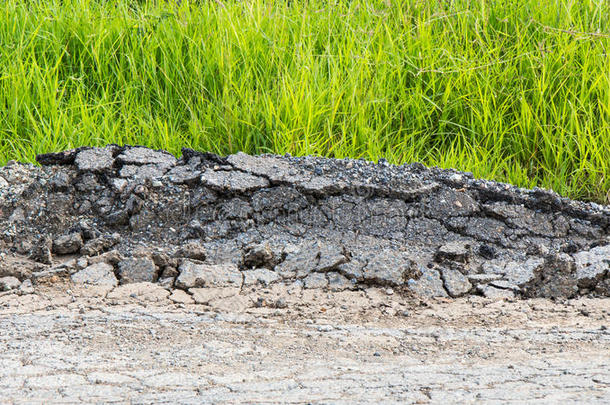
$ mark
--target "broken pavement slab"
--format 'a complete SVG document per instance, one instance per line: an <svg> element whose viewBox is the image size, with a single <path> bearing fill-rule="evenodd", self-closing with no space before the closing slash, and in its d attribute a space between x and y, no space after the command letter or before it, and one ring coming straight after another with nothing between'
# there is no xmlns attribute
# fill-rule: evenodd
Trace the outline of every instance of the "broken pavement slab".
<svg viewBox="0 0 610 405"><path fill-rule="evenodd" d="M118 285L118 280L115 275L113 266L107 263L102 262L100 263L93 264L75 273L71 276L71 280L75 283L102 286L110 286L114 287Z"/></svg>
<svg viewBox="0 0 610 405"><path fill-rule="evenodd" d="M427 296L482 295L493 289L510 291L516 298L609 295L610 208L571 200L541 189L526 190L495 182L474 179L471 174L413 164L400 166L356 160L266 155L251 156L240 153L226 157L185 149L180 160L168 153L139 146L110 145L104 148L85 147L37 157L41 167L16 164L1 167L0 228L4 230L0 244L0 276L16 277L20 282L68 278L113 284L112 274L122 284L150 282L169 291L204 287L266 289L284 283L316 290L336 292L380 287ZM97 263L109 266L99 274ZM74 260L69 268L58 263Z"/></svg>
<svg viewBox="0 0 610 405"><path fill-rule="evenodd" d="M243 275L235 265L229 264L212 265L195 262L187 259L182 262L178 269L180 274L176 280L176 285L178 288L187 289L201 287L241 287L243 280Z"/></svg>

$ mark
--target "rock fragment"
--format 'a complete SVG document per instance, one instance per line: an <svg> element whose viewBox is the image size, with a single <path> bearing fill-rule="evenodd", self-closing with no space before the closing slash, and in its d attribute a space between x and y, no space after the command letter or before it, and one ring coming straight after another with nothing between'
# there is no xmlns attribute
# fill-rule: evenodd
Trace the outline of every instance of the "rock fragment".
<svg viewBox="0 0 610 405"><path fill-rule="evenodd" d="M461 263L467 263L469 260L471 252L471 246L470 242L464 241L453 241L443 245L439 247L435 257L436 261L440 262L447 261L453 261Z"/></svg>
<svg viewBox="0 0 610 405"><path fill-rule="evenodd" d="M53 242L51 238L46 236L39 240L37 244L32 249L30 256L31 259L44 264L50 265L52 262L52 256L51 251L53 248Z"/></svg>
<svg viewBox="0 0 610 405"><path fill-rule="evenodd" d="M257 267L273 267L274 261L274 254L271 248L268 244L256 244L246 248L244 255L243 262L245 266L250 268Z"/></svg>
<svg viewBox="0 0 610 405"><path fill-rule="evenodd" d="M444 288L443 282L438 271L434 269L420 268L421 276L416 280L412 278L407 281L408 288L415 293L423 297L448 297L447 291Z"/></svg>
<svg viewBox="0 0 610 405"><path fill-rule="evenodd" d="M315 244L308 243L310 244L305 244L294 251L288 252L286 259L281 263L275 267L275 271L279 273L284 278L293 278L298 276L302 277L314 271L317 266L319 254L319 247Z"/></svg>
<svg viewBox="0 0 610 405"><path fill-rule="evenodd" d="M77 272L70 277L73 283L87 284L99 286L118 286L118 281L115 275L113 266L104 262L90 265L84 269Z"/></svg>
<svg viewBox="0 0 610 405"><path fill-rule="evenodd" d="M31 280L27 279L29 280L24 280L21 284L18 290L21 294L30 294L34 293L34 288Z"/></svg>
<svg viewBox="0 0 610 405"><path fill-rule="evenodd" d="M124 258L118 250L112 250L96 256L90 257L87 260L89 265L99 263L108 263L114 266L118 265L118 263Z"/></svg>
<svg viewBox="0 0 610 405"><path fill-rule="evenodd" d="M516 296L513 291L506 289L497 288L489 285L477 285L477 291L487 298L496 299L512 299Z"/></svg>
<svg viewBox="0 0 610 405"><path fill-rule="evenodd" d="M12 290L18 288L21 284L21 282L15 277L11 276L8 276L4 277L0 277L0 291L7 291Z"/></svg>
<svg viewBox="0 0 610 405"><path fill-rule="evenodd" d="M334 272L326 273L328 278L328 286L329 290L335 292L353 288L355 284L341 274Z"/></svg>
<svg viewBox="0 0 610 405"><path fill-rule="evenodd" d="M201 175L201 183L215 190L223 191L227 191L239 193L248 192L267 187L269 186L269 182L266 178L238 171L216 171L212 169L208 169Z"/></svg>
<svg viewBox="0 0 610 405"><path fill-rule="evenodd" d="M101 149L98 148L94 149L81 150L76 156L75 161L76 168L80 171L88 171L99 172L109 170L111 169L114 163L114 158L111 149L107 148Z"/></svg>
<svg viewBox="0 0 610 405"><path fill-rule="evenodd" d="M510 260L511 261L494 260L483 263L482 268L484 273L490 277L495 274L506 280L512 284L519 286L523 286L534 281L536 277L536 270L544 263L544 259L539 257L532 257L522 262Z"/></svg>
<svg viewBox="0 0 610 405"><path fill-rule="evenodd" d="M303 283L304 281L304 287L308 289L317 289L326 288L329 283L324 273L313 273L304 278Z"/></svg>
<svg viewBox="0 0 610 405"><path fill-rule="evenodd" d="M485 284L490 282L494 280L498 280L502 278L502 274L490 274L481 273L477 274L470 274L466 276L469 281L470 282L475 285L480 284Z"/></svg>
<svg viewBox="0 0 610 405"><path fill-rule="evenodd" d="M335 269L342 264L347 262L349 260L344 253L343 248L340 246L325 244L320 247L319 259L316 267L315 271L322 272L330 271Z"/></svg>
<svg viewBox="0 0 610 405"><path fill-rule="evenodd" d="M179 258L185 258L203 261L207 258L207 253L204 246L199 243L194 241L191 241L179 247L177 251L175 252L174 257Z"/></svg>
<svg viewBox="0 0 610 405"><path fill-rule="evenodd" d="M544 258L544 262L535 271L536 277L531 281L523 286L523 296L528 297L551 298L570 298L576 295L578 291L576 275L576 266L572 257L564 253L558 254L551 254Z"/></svg>
<svg viewBox="0 0 610 405"><path fill-rule="evenodd" d="M243 277L236 265L229 263L217 265L203 264L198 263L188 260L183 260L179 268L180 274L176 280L176 286L183 289L203 287L241 287Z"/></svg>
<svg viewBox="0 0 610 405"><path fill-rule="evenodd" d="M60 171L53 175L50 179L48 184L52 191L59 192L63 192L68 191L71 185L71 177L64 171Z"/></svg>
<svg viewBox="0 0 610 405"><path fill-rule="evenodd" d="M192 168L188 166L176 166L169 170L166 175L172 183L179 184L195 184L200 181L201 172Z"/></svg>
<svg viewBox="0 0 610 405"><path fill-rule="evenodd" d="M409 279L415 277L418 273L418 266L411 258L404 253L387 250L384 250L368 254L366 258L367 262L362 271L362 276L365 281L377 283L384 285L402 285Z"/></svg>
<svg viewBox="0 0 610 405"><path fill-rule="evenodd" d="M592 288L610 272L610 245L609 245L595 247L589 250L580 252L574 255L576 270L576 277L579 287L584 288Z"/></svg>
<svg viewBox="0 0 610 405"><path fill-rule="evenodd" d="M80 233L73 233L61 236L53 241L53 252L62 255L67 254L74 253L78 252L83 245L83 241L82 237Z"/></svg>
<svg viewBox="0 0 610 405"><path fill-rule="evenodd" d="M441 271L441 275L445 288L451 297L459 297L468 293L472 289L472 285L469 281L467 277L457 270L444 268Z"/></svg>
<svg viewBox="0 0 610 405"><path fill-rule="evenodd" d="M140 166L136 165L125 165L121 168L120 172L120 176L124 178L131 178L143 180L146 179L156 179L162 177L167 171L169 167L158 165L149 164Z"/></svg>
<svg viewBox="0 0 610 405"><path fill-rule="evenodd" d="M132 147L124 150L116 159L125 165L146 165L148 164L155 165L159 167L169 168L174 166L177 160L174 156L167 152L154 150L143 147Z"/></svg>
<svg viewBox="0 0 610 405"><path fill-rule="evenodd" d="M265 286L267 286L274 282L278 281L281 277L276 272L263 268L259 268L252 270L247 270L242 272L244 277L243 284L245 286L250 286L258 284Z"/></svg>
<svg viewBox="0 0 610 405"><path fill-rule="evenodd" d="M153 260L147 257L132 257L121 261L117 264L119 268L118 272L121 284L144 282L154 282L157 278L157 272L158 270Z"/></svg>

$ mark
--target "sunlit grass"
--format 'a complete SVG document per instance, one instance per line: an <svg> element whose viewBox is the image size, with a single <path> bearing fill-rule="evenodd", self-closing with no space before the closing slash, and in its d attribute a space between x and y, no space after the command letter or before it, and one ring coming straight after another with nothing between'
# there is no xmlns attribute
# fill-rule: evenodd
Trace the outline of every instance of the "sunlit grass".
<svg viewBox="0 0 610 405"><path fill-rule="evenodd" d="M36 154L83 145L142 144L179 154L183 146L225 154L241 150L252 153L269 152L377 159L383 157L394 163L415 161L474 172L476 176L511 182L519 186L551 188L564 195L604 202L610 185L610 3L604 0L560 1L543 0L453 1L392 0L376 1L299 1L277 0L174 2L58 0L42 1L7 0L0 3L0 164L10 159L32 160Z"/></svg>

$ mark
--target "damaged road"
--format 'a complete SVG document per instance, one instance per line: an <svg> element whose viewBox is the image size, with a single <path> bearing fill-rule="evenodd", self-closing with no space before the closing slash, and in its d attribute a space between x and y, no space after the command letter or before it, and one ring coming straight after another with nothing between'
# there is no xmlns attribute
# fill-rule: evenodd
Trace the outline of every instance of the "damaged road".
<svg viewBox="0 0 610 405"><path fill-rule="evenodd" d="M184 149L181 158L143 147L110 145L104 148L82 148L39 156L40 167L12 162L0 168L0 347L0 402L5 403L378 403L505 403L610 402L610 323L610 207L568 200L546 190L527 190L474 178L470 174L413 164L400 167L362 161L238 154L225 157Z"/></svg>
<svg viewBox="0 0 610 405"><path fill-rule="evenodd" d="M8 290L69 276L76 283L111 286L148 281L196 296L199 289L211 287L231 289L258 288L275 284L332 291L355 290L372 285L425 297L456 297L480 294L489 298L610 296L610 207L568 200L544 189L524 190L507 185L473 178L470 174L413 164L398 167L385 163L305 157L251 156L240 153L226 157L184 149L181 160L166 152L139 147L110 145L104 148L83 148L37 156L42 168L13 162L0 169L0 289Z"/></svg>

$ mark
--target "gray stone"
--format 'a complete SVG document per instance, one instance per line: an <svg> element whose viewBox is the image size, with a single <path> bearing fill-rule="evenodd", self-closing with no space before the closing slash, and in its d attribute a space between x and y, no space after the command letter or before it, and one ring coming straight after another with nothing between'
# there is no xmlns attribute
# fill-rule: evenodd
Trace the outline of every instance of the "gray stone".
<svg viewBox="0 0 610 405"><path fill-rule="evenodd" d="M168 254L162 251L154 251L146 249L138 250L136 256L150 256L153 261L157 267L162 268L166 266L170 265L170 258ZM176 267L178 262L175 258L171 260L175 262Z"/></svg>
<svg viewBox="0 0 610 405"><path fill-rule="evenodd" d="M151 179L156 179L161 177L168 171L168 167L160 165L149 164L140 166L136 165L125 165L121 168L120 172L120 176L124 178Z"/></svg>
<svg viewBox="0 0 610 405"><path fill-rule="evenodd" d="M439 248L436 254L435 258L438 262L442 262L446 260L450 261L454 261L462 263L468 263L471 253L471 243L469 242L463 241L452 241L441 246Z"/></svg>
<svg viewBox="0 0 610 405"><path fill-rule="evenodd" d="M273 266L274 260L274 254L271 248L268 244L256 244L246 248L244 255L243 261L244 265L251 268L256 267L266 267Z"/></svg>
<svg viewBox="0 0 610 405"><path fill-rule="evenodd" d="M121 237L119 233L115 233L113 234L106 234L96 238L87 241L84 245L80 250L81 254L89 256L93 256L111 248L121 241Z"/></svg>
<svg viewBox="0 0 610 405"><path fill-rule="evenodd" d="M178 269L172 266L164 266L163 269L161 277L164 278L174 278L178 277L179 274Z"/></svg>
<svg viewBox="0 0 610 405"><path fill-rule="evenodd" d="M64 235L59 237L53 241L53 252L60 255L74 253L78 252L83 245L83 241L82 237L80 233L70 233L72 234Z"/></svg>
<svg viewBox="0 0 610 405"><path fill-rule="evenodd" d="M580 252L574 255L576 270L576 277L579 287L584 288L593 288L610 270L610 245L596 247L589 250Z"/></svg>
<svg viewBox="0 0 610 405"><path fill-rule="evenodd" d="M524 297L555 298L570 298L576 295L578 291L576 276L576 266L572 257L564 253L548 255L544 260L543 264L537 267L535 273L535 277L525 285L521 286Z"/></svg>
<svg viewBox="0 0 610 405"><path fill-rule="evenodd" d="M448 295L446 290L444 289L443 282L438 271L434 269L429 269L424 267L420 267L421 275L417 280L412 278L407 281L408 288L416 294L425 297L447 297Z"/></svg>
<svg viewBox="0 0 610 405"><path fill-rule="evenodd" d="M157 151L142 147L129 147L122 152L117 158L121 163L129 165L143 165L150 164L168 168L174 166L177 159L172 155L163 151Z"/></svg>
<svg viewBox="0 0 610 405"><path fill-rule="evenodd" d="M21 282L15 277L11 276L7 276L5 277L0 277L0 291L7 291L18 288L21 284Z"/></svg>
<svg viewBox="0 0 610 405"><path fill-rule="evenodd" d="M511 283L520 286L522 286L532 281L536 277L535 270L539 268L544 263L544 259L540 258L531 258L522 263L512 261L507 263L504 269L505 278Z"/></svg>
<svg viewBox="0 0 610 405"><path fill-rule="evenodd" d="M67 191L71 185L71 178L67 173L63 171L59 171L49 179L49 186L52 191L59 192L63 192Z"/></svg>
<svg viewBox="0 0 610 405"><path fill-rule="evenodd" d="M181 258L185 258L203 261L206 259L207 254L204 246L199 243L194 241L190 241L179 247L177 251L175 252L174 257Z"/></svg>
<svg viewBox="0 0 610 405"><path fill-rule="evenodd" d="M102 189L103 187L98 181L97 176L93 173L87 172L78 177L78 181L75 185L77 190L84 193L91 192Z"/></svg>
<svg viewBox="0 0 610 405"><path fill-rule="evenodd" d="M489 284L490 286L502 289L513 290L511 291L519 292L521 291L520 287L506 280L494 280L496 281L491 281Z"/></svg>
<svg viewBox="0 0 610 405"><path fill-rule="evenodd" d="M297 276L301 277L313 272L317 268L319 253L319 247L317 243L306 243L296 249L296 251L292 251L288 253L286 259L281 263L275 267L275 271L279 273L284 278L292 278Z"/></svg>
<svg viewBox="0 0 610 405"><path fill-rule="evenodd" d="M329 272L325 274L327 274L328 280L328 287L331 291L335 292L353 288L355 284L348 279L344 276L339 273L335 272Z"/></svg>
<svg viewBox="0 0 610 405"><path fill-rule="evenodd" d="M9 223L16 223L20 222L25 221L25 213L22 207L18 207L14 209L8 220Z"/></svg>
<svg viewBox="0 0 610 405"><path fill-rule="evenodd" d="M325 244L320 247L320 251L318 263L315 270L319 272L324 272L334 270L340 265L347 262L349 260L345 255L341 246L332 245L328 244Z"/></svg>
<svg viewBox="0 0 610 405"><path fill-rule="evenodd" d="M41 263L48 264L52 264L52 256L51 251L53 247L53 243L51 238L47 236L40 239L37 244L33 247L30 256L31 259Z"/></svg>
<svg viewBox="0 0 610 405"><path fill-rule="evenodd" d="M123 178L114 178L111 183L115 191L122 193L125 189L129 181Z"/></svg>
<svg viewBox="0 0 610 405"><path fill-rule="evenodd" d="M119 270L118 272L121 284L144 282L156 282L158 270L153 260L147 257L133 257L122 260L118 264Z"/></svg>
<svg viewBox="0 0 610 405"><path fill-rule="evenodd" d="M348 189L349 185L347 182L337 180L327 176L313 175L309 179L298 182L299 189L303 190L307 192L317 194L334 193Z"/></svg>
<svg viewBox="0 0 610 405"><path fill-rule="evenodd" d="M326 288L329 283L324 273L312 273L303 279L304 287L308 289L315 289Z"/></svg>
<svg viewBox="0 0 610 405"><path fill-rule="evenodd" d="M363 269L365 264L353 258L349 262L341 264L342 265L337 266L337 271L346 277L351 280L362 281L364 280L364 276Z"/></svg>
<svg viewBox="0 0 610 405"><path fill-rule="evenodd" d="M111 264L115 267L123 258L123 257L118 250L111 250L97 256L89 257L88 260L89 265L97 263L102 263L102 262Z"/></svg>
<svg viewBox="0 0 610 405"><path fill-rule="evenodd" d="M555 234L551 215L536 212L522 205L509 204L504 202L498 202L493 204L485 204L484 209L492 213L496 216L501 218L512 226L524 229L529 232L547 236L554 236Z"/></svg>
<svg viewBox="0 0 610 405"><path fill-rule="evenodd" d="M162 277L164 276L160 277L157 283L160 286L164 288L169 290L173 288L175 280L175 277ZM181 291L183 290L178 290Z"/></svg>
<svg viewBox="0 0 610 405"><path fill-rule="evenodd" d="M473 199L469 192L465 191L459 191L454 189L446 188L427 195L429 197L425 200L424 205L428 216L441 219L445 218L448 216L469 216L478 211L479 211L479 203Z"/></svg>
<svg viewBox="0 0 610 405"><path fill-rule="evenodd" d="M179 267L180 274L176 280L176 286L183 289L202 287L241 287L243 276L235 264L229 263L214 265L196 263L187 259L182 261Z"/></svg>
<svg viewBox="0 0 610 405"><path fill-rule="evenodd" d="M115 275L113 266L104 262L90 265L84 269L79 271L71 276L71 280L75 283L96 285L101 286L118 286L118 281Z"/></svg>
<svg viewBox="0 0 610 405"><path fill-rule="evenodd" d="M239 193L251 191L267 187L269 186L269 182L266 178L238 171L216 171L212 169L208 169L201 175L201 183L215 190L239 192Z"/></svg>
<svg viewBox="0 0 610 405"><path fill-rule="evenodd" d="M410 278L414 278L418 272L416 263L408 257L405 253L387 250L381 250L381 251L369 254L367 257L368 262L363 269L363 280L378 283L384 285L401 285Z"/></svg>
<svg viewBox="0 0 610 405"><path fill-rule="evenodd" d="M179 184L194 184L198 182L202 173L198 170L195 170L188 166L176 166L169 170L166 175L172 183Z"/></svg>
<svg viewBox="0 0 610 405"><path fill-rule="evenodd" d="M487 298L496 299L510 299L515 298L515 294L513 291L506 289L502 289L498 288L488 285L479 285L476 290Z"/></svg>
<svg viewBox="0 0 610 405"><path fill-rule="evenodd" d="M259 284L266 286L280 279L280 276L276 272L263 268L257 268L259 269L249 270L243 271L244 280L243 281L244 286L249 286Z"/></svg>
<svg viewBox="0 0 610 405"><path fill-rule="evenodd" d="M94 171L96 172L108 170L112 168L114 161L112 150L107 148L101 149L92 149L80 151L75 158L75 164L79 171Z"/></svg>
<svg viewBox="0 0 610 405"><path fill-rule="evenodd" d="M292 168L290 164L285 161L275 157L269 156L259 157L261 156L251 156L240 152L236 154L228 156L227 160L232 166L241 171L264 177L272 181L277 182L285 180L288 178L294 178L299 175ZM300 176L298 180L303 180Z"/></svg>
<svg viewBox="0 0 610 405"><path fill-rule="evenodd" d="M457 270L453 269L448 269L444 268L441 270L441 274L445 289L446 289L450 296L454 297L458 297L466 294L472 289L472 285L469 281L467 277Z"/></svg>
<svg viewBox="0 0 610 405"><path fill-rule="evenodd" d="M64 264L49 269L38 272L33 273L31 280L36 284L51 283L55 282L59 278L66 277L76 270L71 264ZM71 262L75 262L73 259Z"/></svg>

